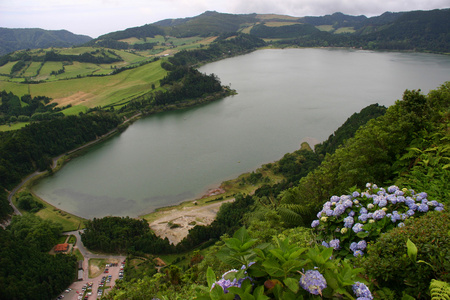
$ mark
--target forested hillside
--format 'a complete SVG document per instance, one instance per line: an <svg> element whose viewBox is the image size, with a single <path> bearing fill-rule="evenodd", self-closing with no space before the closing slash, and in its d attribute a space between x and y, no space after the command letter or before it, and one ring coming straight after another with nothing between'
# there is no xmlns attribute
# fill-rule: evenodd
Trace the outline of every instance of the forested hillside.
<svg viewBox="0 0 450 300"><path fill-rule="evenodd" d="M0 56L17 50L56 47L70 47L76 45L80 45L86 43L93 38L83 35L77 35L65 30L46 30L35 28L14 29L6 28L0 28Z"/></svg>

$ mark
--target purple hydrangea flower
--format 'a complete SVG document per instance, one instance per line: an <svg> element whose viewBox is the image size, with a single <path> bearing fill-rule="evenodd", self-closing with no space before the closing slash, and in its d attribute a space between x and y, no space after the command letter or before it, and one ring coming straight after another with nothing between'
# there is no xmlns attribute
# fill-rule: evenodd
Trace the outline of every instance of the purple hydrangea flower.
<svg viewBox="0 0 450 300"><path fill-rule="evenodd" d="M436 207L440 204L435 200L431 201L428 203L430 205L431 202L431 205Z"/></svg>
<svg viewBox="0 0 450 300"><path fill-rule="evenodd" d="M422 192L418 194L418 197L421 197L423 199L428 197L427 193L426 192Z"/></svg>
<svg viewBox="0 0 450 300"><path fill-rule="evenodd" d="M367 286L363 283L359 282L355 282L355 284L351 286L354 293L357 297L364 297L368 299L373 299L373 297L370 291Z"/></svg>
<svg viewBox="0 0 450 300"><path fill-rule="evenodd" d="M300 286L307 291L312 294L317 295L322 294L322 290L326 288L327 286L326 280L320 272L316 270L307 270L302 276L299 282Z"/></svg>
<svg viewBox="0 0 450 300"><path fill-rule="evenodd" d="M322 241L322 246L329 248L330 247L328 243L324 241Z"/></svg>
<svg viewBox="0 0 450 300"><path fill-rule="evenodd" d="M368 212L368 210L364 207L363 206L360 210L360 214L367 214Z"/></svg>
<svg viewBox="0 0 450 300"><path fill-rule="evenodd" d="M363 251L362 251L358 249L359 250L355 250L353 254L355 257L362 256L364 255Z"/></svg>
<svg viewBox="0 0 450 300"><path fill-rule="evenodd" d="M382 200L381 198L378 204L379 207L385 207L387 205L387 201L384 197Z"/></svg>
<svg viewBox="0 0 450 300"><path fill-rule="evenodd" d="M444 209L445 208L439 206L435 208L435 211L443 211Z"/></svg>
<svg viewBox="0 0 450 300"><path fill-rule="evenodd" d="M329 246L333 248L335 250L339 250L340 248L340 240L338 239L334 239L329 242Z"/></svg>
<svg viewBox="0 0 450 300"><path fill-rule="evenodd" d="M411 209L406 212L407 216L411 217L412 216L414 215L414 210Z"/></svg>
<svg viewBox="0 0 450 300"><path fill-rule="evenodd" d="M403 196L398 196L396 197L397 201L397 202L401 203L405 202L406 198Z"/></svg>
<svg viewBox="0 0 450 300"><path fill-rule="evenodd" d="M313 228L317 227L320 223L320 221L319 220L315 220L311 223L311 227Z"/></svg>
<svg viewBox="0 0 450 300"><path fill-rule="evenodd" d="M357 191L355 191L351 194L353 195L351 196L355 198L360 196L360 193Z"/></svg>
<svg viewBox="0 0 450 300"><path fill-rule="evenodd" d="M409 207L414 204L415 204L415 203L414 199L413 199L409 197L407 197L405 201L404 201L407 206Z"/></svg>

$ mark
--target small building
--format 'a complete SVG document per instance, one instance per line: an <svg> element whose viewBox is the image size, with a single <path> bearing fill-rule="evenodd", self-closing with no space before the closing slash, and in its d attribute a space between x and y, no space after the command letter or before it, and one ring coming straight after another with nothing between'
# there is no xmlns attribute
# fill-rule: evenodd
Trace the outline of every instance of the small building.
<svg viewBox="0 0 450 300"><path fill-rule="evenodd" d="M57 244L54 249L55 252L58 253L63 252L67 252L69 249L69 245L68 243L65 243L61 244Z"/></svg>

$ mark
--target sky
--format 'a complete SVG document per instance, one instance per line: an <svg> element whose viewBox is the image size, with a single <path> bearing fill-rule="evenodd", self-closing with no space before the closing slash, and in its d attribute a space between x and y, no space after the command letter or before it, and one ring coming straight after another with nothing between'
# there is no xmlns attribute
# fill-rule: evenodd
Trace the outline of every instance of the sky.
<svg viewBox="0 0 450 300"><path fill-rule="evenodd" d="M252 13L267 14L273 13L298 17L309 16L321 16L338 12L350 15L364 15L368 17L380 15L386 11L395 12L417 10L428 10L446 8L450 8L450 0L292 0L0 0L0 27L13 28L40 28L50 30L58 30L63 29L95 38L103 34L152 23L169 18L183 18L196 16L206 11L215 11L223 13L242 14Z"/></svg>

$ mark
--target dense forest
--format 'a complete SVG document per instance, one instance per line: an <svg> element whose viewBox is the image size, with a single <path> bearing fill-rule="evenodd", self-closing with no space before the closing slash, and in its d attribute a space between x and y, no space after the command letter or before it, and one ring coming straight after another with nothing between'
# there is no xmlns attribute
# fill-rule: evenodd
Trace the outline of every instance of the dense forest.
<svg viewBox="0 0 450 300"><path fill-rule="evenodd" d="M77 266L76 256L61 254L51 255L49 252L59 239L62 232L62 227L50 221L45 221L36 216L29 214L22 216L14 216L10 224L6 230L0 228L0 288L2 292L0 294L0 299L53 299L76 278Z"/></svg>

